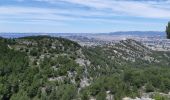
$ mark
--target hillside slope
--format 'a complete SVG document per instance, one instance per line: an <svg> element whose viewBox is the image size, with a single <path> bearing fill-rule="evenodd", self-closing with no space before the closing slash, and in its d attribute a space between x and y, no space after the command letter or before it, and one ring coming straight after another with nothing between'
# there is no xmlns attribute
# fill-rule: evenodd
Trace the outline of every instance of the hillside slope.
<svg viewBox="0 0 170 100"><path fill-rule="evenodd" d="M81 47L78 43L65 39L61 38L57 38L46 36L37 36L35 37L27 37L15 39L0 39L0 50L1 56L0 63L0 99L5 100L20 100L24 99L29 100L29 99L38 100L66 100L77 99L86 100L94 98L98 100L102 100L112 98L116 100L121 100L122 98L127 96L132 97L143 96L144 93L151 93L153 94L148 96L155 97L154 92L159 92L168 93L170 90L170 67L169 69L170 61L170 52L159 52L153 51L149 49L140 43L133 40L128 40L122 41L113 45L107 45L92 47Z"/></svg>

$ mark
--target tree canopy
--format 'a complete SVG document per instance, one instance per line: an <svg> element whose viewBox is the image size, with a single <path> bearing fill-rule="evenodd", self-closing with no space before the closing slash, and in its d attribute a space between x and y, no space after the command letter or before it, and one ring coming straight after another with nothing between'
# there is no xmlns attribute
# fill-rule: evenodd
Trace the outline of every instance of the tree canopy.
<svg viewBox="0 0 170 100"><path fill-rule="evenodd" d="M168 24L166 28L167 38L170 39L170 22L168 22Z"/></svg>

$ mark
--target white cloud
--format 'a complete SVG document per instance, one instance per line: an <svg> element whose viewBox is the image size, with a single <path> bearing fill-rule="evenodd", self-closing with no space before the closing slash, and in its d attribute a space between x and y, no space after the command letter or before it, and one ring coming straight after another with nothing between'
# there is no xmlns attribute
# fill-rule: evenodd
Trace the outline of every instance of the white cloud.
<svg viewBox="0 0 170 100"><path fill-rule="evenodd" d="M44 21L42 20L57 21L65 21L82 20L87 20L87 21L91 20L104 21L104 20L109 21L109 19L101 18L104 17L108 17L117 16L113 14L108 14L104 12L96 11L91 11L91 12L84 10L76 10L70 11L66 9L48 8L31 7L27 7L9 6L0 6L0 20L7 20L11 19L16 20L36 20L34 21L39 20ZM97 16L102 17L100 18L94 18Z"/></svg>
<svg viewBox="0 0 170 100"><path fill-rule="evenodd" d="M32 1L47 2L56 4L59 2L63 2L67 3L80 5L92 8L94 9L85 10L83 9L63 9L55 7L56 8L47 8L35 7L31 7L11 6L0 6L0 14L1 16L8 15L12 15L20 17L21 16L27 15L26 18L31 17L35 19L49 19L54 20L59 19L57 20L68 19L73 19L82 18L87 19L91 17L96 18L94 17L99 17L104 19L107 20L107 17L112 18L110 17L121 16L141 17L148 18L154 18L169 19L170 17L170 8L165 8L164 4L165 5L170 4L170 2L169 1L161 2L155 2L151 1L147 2L146 1L140 2L135 1L109 0L34 0ZM20 0L23 1L25 0ZM12 17L14 16L9 16Z"/></svg>
<svg viewBox="0 0 170 100"><path fill-rule="evenodd" d="M100 10L105 9L111 10L113 14L114 13L122 13L131 16L141 17L152 18L170 18L170 8L168 8L168 6L170 3L170 1L166 0L168 1L157 2L159 1L136 1L114 0L35 0L38 1L42 1L52 3L56 3L60 1L69 3L81 5L93 8ZM163 9L166 8L168 9Z"/></svg>

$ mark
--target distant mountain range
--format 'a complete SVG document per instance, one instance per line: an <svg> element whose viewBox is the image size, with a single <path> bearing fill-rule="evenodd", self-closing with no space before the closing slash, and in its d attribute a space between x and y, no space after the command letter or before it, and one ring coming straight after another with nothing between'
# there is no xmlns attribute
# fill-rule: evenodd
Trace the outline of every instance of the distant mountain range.
<svg viewBox="0 0 170 100"><path fill-rule="evenodd" d="M118 32L112 32L107 34L112 35L133 35L146 36L159 36L157 35L161 36L165 36L166 35L165 32L159 31L120 31Z"/></svg>
<svg viewBox="0 0 170 100"><path fill-rule="evenodd" d="M15 38L29 36L45 35L54 36L54 37L58 37L62 36L60 37L69 36L87 36L87 35L89 36L94 35L92 36L97 35L128 35L143 36L164 36L162 37L166 36L165 32L157 31L118 31L118 32L102 33L0 33L0 37L11 38Z"/></svg>

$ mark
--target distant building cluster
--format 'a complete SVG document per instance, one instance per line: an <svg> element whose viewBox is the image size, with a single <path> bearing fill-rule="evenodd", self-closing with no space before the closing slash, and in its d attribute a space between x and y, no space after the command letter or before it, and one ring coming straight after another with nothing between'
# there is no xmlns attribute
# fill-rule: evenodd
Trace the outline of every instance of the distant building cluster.
<svg viewBox="0 0 170 100"><path fill-rule="evenodd" d="M148 47L153 50L160 51L170 51L170 40L166 39L143 39L145 40L141 40L139 41Z"/></svg>

